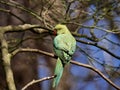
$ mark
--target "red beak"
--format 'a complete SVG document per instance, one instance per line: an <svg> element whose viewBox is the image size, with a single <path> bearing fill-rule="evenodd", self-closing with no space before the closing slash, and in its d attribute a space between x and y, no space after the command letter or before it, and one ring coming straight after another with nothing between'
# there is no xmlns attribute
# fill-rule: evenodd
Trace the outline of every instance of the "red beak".
<svg viewBox="0 0 120 90"><path fill-rule="evenodd" d="M57 35L57 30L54 30L53 33L53 35Z"/></svg>

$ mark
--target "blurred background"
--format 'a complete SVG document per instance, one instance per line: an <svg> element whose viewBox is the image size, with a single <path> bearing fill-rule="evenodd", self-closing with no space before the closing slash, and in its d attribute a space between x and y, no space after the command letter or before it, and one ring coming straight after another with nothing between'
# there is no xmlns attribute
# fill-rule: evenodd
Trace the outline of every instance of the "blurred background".
<svg viewBox="0 0 120 90"><path fill-rule="evenodd" d="M111 80L117 85L120 86L120 0L0 0L0 26L14 25L29 24L37 24L43 27L51 29L58 23L62 23L66 24L69 29L73 34L77 41L77 48L75 53L72 59L79 62L91 65L98 69ZM12 68L14 75L15 82L17 90L21 90L22 87L32 80L42 78L53 75L56 62L53 58L45 55L28 52L20 52L12 58L11 63ZM107 83L104 79L94 72L86 68L78 66L72 64L68 64L65 68L63 75L57 90L116 90L112 86ZM12 32L4 34L9 45L9 51L10 53L19 48L27 48L27 47L35 49L39 49L47 52L54 53L53 48L53 35L50 35L50 33L42 33L40 34L32 30L28 30L23 32ZM25 90L54 90L52 87L52 80L48 80L32 85ZM2 60L0 60L0 90L7 90L7 85L6 85L4 68L2 64Z"/></svg>

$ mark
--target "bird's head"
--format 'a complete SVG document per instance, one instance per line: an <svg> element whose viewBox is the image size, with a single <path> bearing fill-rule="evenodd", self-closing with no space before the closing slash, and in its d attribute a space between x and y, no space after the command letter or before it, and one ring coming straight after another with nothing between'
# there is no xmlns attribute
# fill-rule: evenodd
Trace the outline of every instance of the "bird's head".
<svg viewBox="0 0 120 90"><path fill-rule="evenodd" d="M65 34L69 32L68 27L67 29L66 25L61 24L57 24L54 29L54 30L57 34L57 35L61 34Z"/></svg>

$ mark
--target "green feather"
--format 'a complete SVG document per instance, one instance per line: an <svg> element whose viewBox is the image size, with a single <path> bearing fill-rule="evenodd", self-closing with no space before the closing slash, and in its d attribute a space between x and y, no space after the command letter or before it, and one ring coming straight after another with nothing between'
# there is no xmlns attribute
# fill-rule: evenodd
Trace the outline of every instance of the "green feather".
<svg viewBox="0 0 120 90"><path fill-rule="evenodd" d="M70 62L71 58L75 51L76 47L76 41L75 39L70 32L66 26L66 25L59 24L55 26L55 30L57 30L57 35L54 40L54 44L53 42L54 46L54 49L55 53L58 57L58 58L55 70L55 75L56 75L58 76L54 79L53 83L53 87L56 87L60 81L61 76L62 77L64 66Z"/></svg>
<svg viewBox="0 0 120 90"><path fill-rule="evenodd" d="M62 75L63 71L63 66L61 60L58 58L56 65L55 71L55 75L57 75L56 79L55 77L53 83L53 87L56 87L58 84Z"/></svg>

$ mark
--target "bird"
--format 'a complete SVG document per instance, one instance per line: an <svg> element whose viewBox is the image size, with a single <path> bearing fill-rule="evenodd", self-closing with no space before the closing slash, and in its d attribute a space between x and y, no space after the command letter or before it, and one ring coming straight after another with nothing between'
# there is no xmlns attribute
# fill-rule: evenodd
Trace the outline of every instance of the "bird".
<svg viewBox="0 0 120 90"><path fill-rule="evenodd" d="M71 33L68 29L66 25L62 24L57 24L54 28L55 33L56 31L56 36L53 41L53 45L55 54L56 55L58 56L55 69L54 73L56 76L53 81L53 87L57 87L59 83L62 76L65 65L69 63L72 57L72 56L74 53L76 49L76 41L74 37L73 37Z"/></svg>

